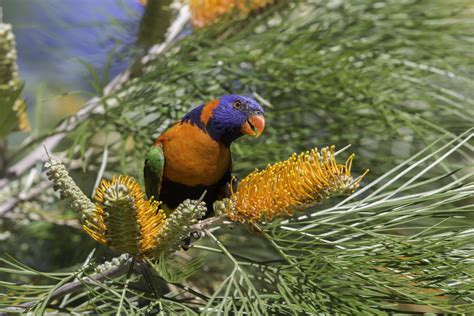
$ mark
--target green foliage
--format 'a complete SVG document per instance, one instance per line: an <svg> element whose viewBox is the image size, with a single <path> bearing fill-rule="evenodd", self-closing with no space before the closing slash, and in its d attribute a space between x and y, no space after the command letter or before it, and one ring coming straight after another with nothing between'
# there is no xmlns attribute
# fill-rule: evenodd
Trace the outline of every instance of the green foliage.
<svg viewBox="0 0 474 316"><path fill-rule="evenodd" d="M93 271L93 261L60 275L37 272L11 260L3 261L0 271L17 277L22 282L2 282L0 286L8 292L0 300L1 307L39 300L34 308L62 308L68 312L135 313L282 314L382 314L407 309L407 304L418 304L418 310L425 312L474 313L473 242L473 148L474 102L471 90L473 69L472 25L468 18L473 6L465 0L445 1L411 0L401 1L281 1L267 9L243 19L223 23L197 32L173 44L163 55L145 66L142 75L127 82L117 91L102 98L102 106L94 110L92 115L69 131L69 157L79 160L92 179L100 168L106 177L118 171L140 177L148 147L156 136L191 107L226 93L250 93L265 106L268 127L259 141L242 139L232 147L235 172L240 176L297 151L334 144L339 148L349 143L357 154L354 173L370 167L369 178L360 191L336 204L332 201L316 206L293 218L242 229L226 223L203 230L206 236L187 253L179 252L171 261L159 261L156 268L160 276L173 285L164 295L156 299L142 281L115 276L106 281L90 284L59 302L46 300L59 284ZM172 262L177 259L185 268L179 274Z"/></svg>
<svg viewBox="0 0 474 316"><path fill-rule="evenodd" d="M156 265L153 265L159 274L166 282L171 283L183 283L197 272L197 270L203 268L203 260L198 257L192 259L188 261L184 260L177 260L180 258L168 258L161 254L160 260L157 261Z"/></svg>
<svg viewBox="0 0 474 316"><path fill-rule="evenodd" d="M106 283L89 284L87 290L93 299L77 305L74 300L61 304L70 311L81 312L96 308L99 300L101 313L116 311L118 298L124 297L127 301L122 312L142 312L158 309L170 312L209 313L223 313L238 312L256 314L287 313L291 314L338 313L350 314L359 313L383 314L391 310L403 309L403 303L414 303L451 313L473 312L473 271L472 263L474 232L467 217L471 211L474 185L472 173L466 175L464 168L472 168L474 162L472 158L467 161L466 167L455 172L457 179L442 170L441 163L459 159L463 150L471 150L469 143L473 136L473 129L452 140L447 136L432 144L423 151L398 165L357 193L332 206L317 207L295 218L255 226L258 236L235 235L219 230L219 234L206 230L209 246L197 245L194 251L201 254L200 260L178 256L170 259L161 258L156 267L161 277L170 283L179 285L179 290L170 292L159 299L148 296L131 287L126 287L127 281L122 277ZM54 274L37 272L9 259L1 270L10 273L29 275L52 280L56 286L19 285L3 282L2 286L15 292L23 301L35 295L41 299L36 306L52 295L53 291L85 269L72 273ZM266 239L266 242L253 242L251 238ZM269 247L273 248L277 253L265 251ZM250 248L242 247L241 243L250 244ZM215 261L224 263L220 269ZM133 301L139 295L143 301ZM10 299L3 303L12 304Z"/></svg>

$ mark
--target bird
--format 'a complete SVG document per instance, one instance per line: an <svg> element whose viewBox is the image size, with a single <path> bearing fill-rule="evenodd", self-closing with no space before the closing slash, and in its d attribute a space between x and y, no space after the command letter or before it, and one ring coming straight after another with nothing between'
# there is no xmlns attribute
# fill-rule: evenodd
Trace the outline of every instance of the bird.
<svg viewBox="0 0 474 316"><path fill-rule="evenodd" d="M232 176L232 160L230 147L233 141L245 135L260 137L265 127L264 109L257 101L250 97L236 94L228 94L208 103L202 104L192 109L177 122L173 124L157 138L146 154L144 169L145 189L146 195L160 201L163 209L167 212L171 212L182 202L187 199L197 200L205 193L203 199L207 208L205 218L213 216L213 202L229 195L229 187Z"/></svg>

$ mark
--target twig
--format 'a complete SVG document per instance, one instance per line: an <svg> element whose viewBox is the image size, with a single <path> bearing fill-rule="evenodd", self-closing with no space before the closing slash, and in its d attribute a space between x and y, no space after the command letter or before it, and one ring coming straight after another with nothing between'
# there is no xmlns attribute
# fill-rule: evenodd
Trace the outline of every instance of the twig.
<svg viewBox="0 0 474 316"><path fill-rule="evenodd" d="M79 280L64 284L64 285L56 289L50 296L50 302L61 298L68 294L73 293L81 289L86 286L95 286L102 281L122 275L128 272L133 259L131 258L117 266L114 266L105 271L105 272L92 274L91 276L84 277ZM19 305L6 308L5 310L14 312L15 311L17 312L26 310L35 306L39 301L32 301L30 302L26 302ZM3 313L0 313L0 316L7 315Z"/></svg>
<svg viewBox="0 0 474 316"><path fill-rule="evenodd" d="M4 170L6 166L6 157L7 145L7 141L4 139L0 139L0 177L3 177L4 175Z"/></svg>
<svg viewBox="0 0 474 316"><path fill-rule="evenodd" d="M44 179L33 187L29 188L24 194L19 194L18 196L14 196L4 201L0 205L0 218L7 212L11 210L21 202L29 201L33 199L37 196L41 194L50 187L52 186L52 182L46 179ZM68 168L71 169L79 168L82 164L80 160L73 160L68 164ZM85 156L90 157L93 151L88 151ZM49 158L49 154L45 146L42 150L45 150Z"/></svg>
<svg viewBox="0 0 474 316"><path fill-rule="evenodd" d="M47 216L43 214L34 213L30 216L27 212L26 214L20 213L8 212L1 215L1 218L12 220L19 220L26 219L33 222L37 222L39 221L52 224L59 226L65 226L70 227L76 229L83 229L78 219L64 219L56 218L51 216Z"/></svg>
<svg viewBox="0 0 474 316"><path fill-rule="evenodd" d="M91 195L95 195L94 194L99 185L105 171L107 165L108 155L108 133L106 136L103 153L102 160L96 179Z"/></svg>
<svg viewBox="0 0 474 316"><path fill-rule="evenodd" d="M226 215L221 215L219 216L212 217L201 221L191 226L191 231L203 231L207 229L212 226L218 225L224 223L224 222L227 217Z"/></svg>
<svg viewBox="0 0 474 316"><path fill-rule="evenodd" d="M47 182L43 182L41 183L36 187L30 190L26 195L21 197L19 196L15 196L7 200L0 204L0 216L1 216L8 211L16 206L20 202L29 200L42 193L52 185L49 181Z"/></svg>

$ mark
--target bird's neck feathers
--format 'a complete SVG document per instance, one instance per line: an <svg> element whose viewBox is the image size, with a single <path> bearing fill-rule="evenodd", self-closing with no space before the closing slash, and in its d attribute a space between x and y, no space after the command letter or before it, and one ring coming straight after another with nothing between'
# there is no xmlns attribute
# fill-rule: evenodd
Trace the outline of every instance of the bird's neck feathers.
<svg viewBox="0 0 474 316"><path fill-rule="evenodd" d="M190 111L182 118L181 123L187 123L198 126L200 128L204 130L205 130L205 125L201 119L201 115L204 107L205 106L204 104L197 107L196 107Z"/></svg>
<svg viewBox="0 0 474 316"><path fill-rule="evenodd" d="M220 100L218 99L206 104L201 105L193 109L185 115L181 121L195 125L205 132L214 140L222 143L226 146L229 147L231 143L242 135L239 128L232 122L228 122L228 115L225 113L216 112L214 111L219 104Z"/></svg>

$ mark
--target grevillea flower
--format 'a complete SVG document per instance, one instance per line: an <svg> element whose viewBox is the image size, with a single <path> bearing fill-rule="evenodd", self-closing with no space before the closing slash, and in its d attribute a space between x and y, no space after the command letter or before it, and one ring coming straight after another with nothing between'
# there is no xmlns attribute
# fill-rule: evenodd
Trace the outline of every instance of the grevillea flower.
<svg viewBox="0 0 474 316"><path fill-rule="evenodd" d="M248 222L254 222L263 219L270 219L275 216L292 215L294 211L300 210L336 195L352 193L358 188L362 179L369 170L355 180L351 175L351 167L355 154L350 155L344 164L338 164L335 159L334 146L329 149L324 147L320 153L317 148L297 155L293 154L288 160L269 165L262 171L256 170L244 178L239 184L237 190L233 192L227 207L227 214L233 221Z"/></svg>
<svg viewBox="0 0 474 316"><path fill-rule="evenodd" d="M248 1L236 0L190 0L189 2L193 24L197 27L202 27L210 25L214 23L222 16L227 13L229 13L234 9L242 14L247 14L253 10L263 7L274 2L274 0L252 0Z"/></svg>
<svg viewBox="0 0 474 316"><path fill-rule="evenodd" d="M22 99L17 99L14 104L13 109L15 111L17 119L17 125L16 129L20 131L29 131L31 130L31 126L28 117L26 104L24 100Z"/></svg>
<svg viewBox="0 0 474 316"><path fill-rule="evenodd" d="M17 63L17 56L15 38L11 25L0 22L0 104L2 105L0 108L0 138L6 137L12 130L27 131L31 129L27 114L26 103L18 95L21 89L21 83Z"/></svg>
<svg viewBox="0 0 474 316"><path fill-rule="evenodd" d="M114 176L111 181L103 179L96 191L95 198L95 208L93 212L87 216L83 222L83 229L95 240L116 250L128 253L135 256L147 256L154 249L158 248L158 236L162 227L165 223L166 217L165 213L159 208L160 202L152 200L146 200L143 192L140 186L134 178L126 176Z"/></svg>
<svg viewBox="0 0 474 316"><path fill-rule="evenodd" d="M195 223L205 214L207 209L204 202L188 200L184 201L167 217L163 210L159 208L161 202L152 200L147 200L138 182L132 177L122 175L113 177L111 181L103 179L97 189L94 198L94 204L81 190L70 176L65 167L60 160L50 158L45 165L48 178L54 183L53 188L60 193L61 198L69 200L71 207L75 210L82 213L82 226L85 232L95 240L117 251L124 252L136 257L156 258L163 254L169 254L179 249L185 240L189 237Z"/></svg>
<svg viewBox="0 0 474 316"><path fill-rule="evenodd" d="M206 214L206 204L201 201L191 200L187 199L180 204L168 217L165 224L163 226L158 237L158 243L161 245L166 245L166 249L160 249L159 253L164 252L165 254L173 252L180 248L183 243L183 240L189 237L192 230L190 225L194 224ZM156 257L158 254L154 254Z"/></svg>
<svg viewBox="0 0 474 316"><path fill-rule="evenodd" d="M0 23L0 54L1 58L0 67L0 85L1 89L12 88L17 88L20 84L20 80L18 71L16 46L15 37L12 30L12 26L10 24Z"/></svg>
<svg viewBox="0 0 474 316"><path fill-rule="evenodd" d="M81 190L70 176L64 164L59 160L50 158L45 164L45 166L49 180L53 182L53 189L59 192L62 199L66 199L70 201L70 206L74 210L82 213L84 219L91 215L95 211L95 206L85 194Z"/></svg>

